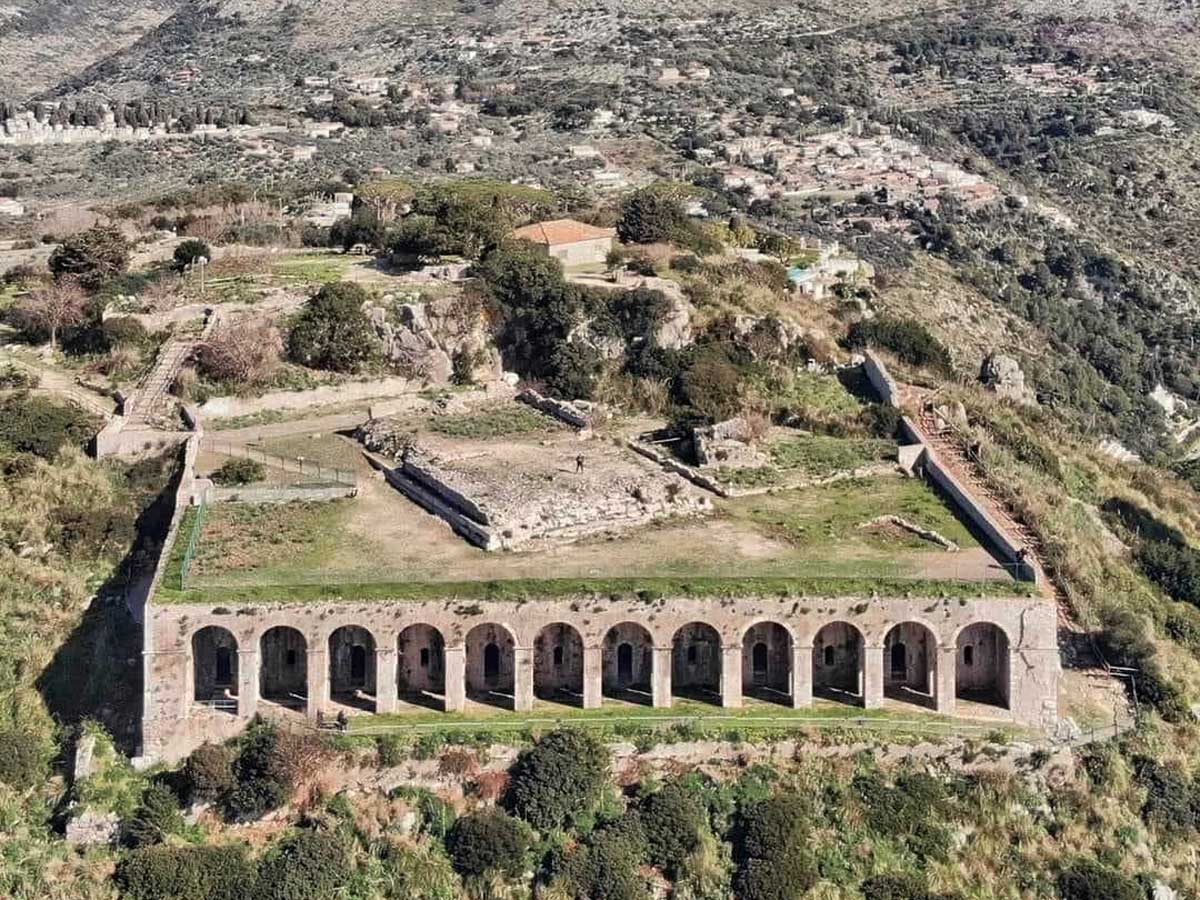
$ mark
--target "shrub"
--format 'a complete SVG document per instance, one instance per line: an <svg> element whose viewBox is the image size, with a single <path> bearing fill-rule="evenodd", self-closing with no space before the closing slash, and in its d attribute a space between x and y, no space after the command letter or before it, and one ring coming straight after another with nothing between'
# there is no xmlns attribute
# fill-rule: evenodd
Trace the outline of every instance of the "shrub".
<svg viewBox="0 0 1200 900"><path fill-rule="evenodd" d="M626 822L614 824L593 833L586 845L579 847L564 860L555 875L571 888L573 896L586 897L590 900L644 900L650 896L646 880L640 872L640 867L644 860L644 841L634 818Z"/></svg>
<svg viewBox="0 0 1200 900"><path fill-rule="evenodd" d="M108 226L97 226L68 237L54 250L49 259L49 267L56 277L75 276L85 289L95 289L108 279L125 271L129 263L130 246L118 228Z"/></svg>
<svg viewBox="0 0 1200 900"><path fill-rule="evenodd" d="M243 736L238 754L232 766L237 787L227 795L224 801L225 815L236 821L248 821L256 819L284 803L292 786L280 769L276 756L278 736L275 728L260 721L255 721Z"/></svg>
<svg viewBox="0 0 1200 900"><path fill-rule="evenodd" d="M1135 763L1136 780L1146 789L1147 795L1140 814L1146 822L1170 834L1180 835L1188 832L1196 826L1196 815L1198 810L1193 808L1193 789L1184 773L1148 758L1139 758Z"/></svg>
<svg viewBox="0 0 1200 900"><path fill-rule="evenodd" d="M738 847L739 868L736 879L736 895L745 900L789 900L804 893L816 882L817 870L815 859L807 845L808 831L806 823L810 815L809 805L802 796L784 793L749 805L741 814Z"/></svg>
<svg viewBox="0 0 1200 900"><path fill-rule="evenodd" d="M376 354L377 343L374 331L362 307L369 298L365 290L357 284L341 282L324 286L306 305L292 329L288 341L289 356L297 362L316 368L339 372L356 372Z"/></svg>
<svg viewBox="0 0 1200 900"><path fill-rule="evenodd" d="M627 342L641 340L653 342L659 329L671 308L671 303L661 291L644 289L638 289L633 291L619 292L613 295L608 304L609 310L616 322L621 334Z"/></svg>
<svg viewBox="0 0 1200 900"><path fill-rule="evenodd" d="M884 317L856 322L851 326L847 338L848 345L854 349L873 345L885 348L904 361L917 366L928 367L947 374L952 373L952 364L949 352L922 324L913 320L904 320Z"/></svg>
<svg viewBox="0 0 1200 900"><path fill-rule="evenodd" d="M376 737L376 748L379 765L385 767L394 767L402 764L407 758L407 746L400 735L387 734Z"/></svg>
<svg viewBox="0 0 1200 900"><path fill-rule="evenodd" d="M495 807L459 818L450 830L447 841L453 867L463 875L477 876L494 870L513 877L521 875L526 868L528 853L532 844L532 836L527 826Z"/></svg>
<svg viewBox="0 0 1200 900"><path fill-rule="evenodd" d="M122 842L127 846L136 848L162 843L166 837L179 832L183 826L183 819L176 796L163 784L151 784L144 793L140 804L133 814L122 826Z"/></svg>
<svg viewBox="0 0 1200 900"><path fill-rule="evenodd" d="M474 354L461 348L453 353L451 382L457 385L466 386L474 383Z"/></svg>
<svg viewBox="0 0 1200 900"><path fill-rule="evenodd" d="M175 249L173 256L175 269L181 271L201 259L212 261L212 254L209 245L201 239L189 239L180 243Z"/></svg>
<svg viewBox="0 0 1200 900"><path fill-rule="evenodd" d="M695 850L707 825L706 810L695 793L679 782L673 781L643 800L639 811L649 857L652 863L664 869L669 877L674 878L685 858Z"/></svg>
<svg viewBox="0 0 1200 900"><path fill-rule="evenodd" d="M279 331L270 322L261 321L249 323L243 322L232 328L224 329L198 348L198 367L204 375L214 380L244 385L254 384L266 379L279 363L283 348Z"/></svg>
<svg viewBox="0 0 1200 900"><path fill-rule="evenodd" d="M859 887L865 900L943 900L944 896L931 894L920 879L914 876L903 874L880 874L866 879Z"/></svg>
<svg viewBox="0 0 1200 900"><path fill-rule="evenodd" d="M440 851L426 845L392 844L385 844L381 859L386 891L382 896L401 898L408 900L457 900L465 895L458 877L447 859Z"/></svg>
<svg viewBox="0 0 1200 900"><path fill-rule="evenodd" d="M546 386L551 394L559 398L590 400L593 396L595 388L595 379L600 367L600 356L598 350L588 345L573 340L559 345L551 354L549 370L546 375Z"/></svg>
<svg viewBox="0 0 1200 900"><path fill-rule="evenodd" d="M694 362L680 376L680 392L685 403L699 416L711 422L719 422L734 416L741 408L741 375L725 353L713 348L698 355Z"/></svg>
<svg viewBox="0 0 1200 900"><path fill-rule="evenodd" d="M182 772L183 787L190 802L214 802L233 789L236 785L233 768L234 754L227 746L205 743L192 752L185 763Z"/></svg>
<svg viewBox="0 0 1200 900"><path fill-rule="evenodd" d="M148 332L143 324L136 318L123 316L110 318L104 321L101 326L101 339L106 349L112 349L121 346L130 346L137 347L145 345L149 338Z"/></svg>
<svg viewBox="0 0 1200 900"><path fill-rule="evenodd" d="M1146 894L1136 881L1111 868L1093 860L1081 858L1070 864L1059 876L1057 885L1061 900L1144 900Z"/></svg>
<svg viewBox="0 0 1200 900"><path fill-rule="evenodd" d="M9 729L0 731L0 781L15 789L24 790L40 782L43 778L48 760L47 749L43 741L34 735L21 731Z"/></svg>
<svg viewBox="0 0 1200 900"><path fill-rule="evenodd" d="M242 900L251 896L256 882L255 869L240 846L227 846L150 847L136 850L124 857L117 865L115 879L125 900Z"/></svg>
<svg viewBox="0 0 1200 900"><path fill-rule="evenodd" d="M353 870L347 849L335 834L326 832L304 831L283 841L264 857L259 868L258 886L254 896L260 900L320 900L339 895L353 876Z"/></svg>
<svg viewBox="0 0 1200 900"><path fill-rule="evenodd" d="M0 399L0 445L6 445L16 451L32 453L45 459L52 459L63 446L83 447L96 431L96 423L88 413L72 405L61 405L49 399L21 393Z"/></svg>
<svg viewBox="0 0 1200 900"><path fill-rule="evenodd" d="M265 468L261 462L247 458L235 458L226 460L220 467L211 474L212 481L219 485L239 486L262 481L266 474Z"/></svg>
<svg viewBox="0 0 1200 900"><path fill-rule="evenodd" d="M610 762L607 748L596 736L581 730L561 729L546 735L531 748L521 753L511 771L511 780L505 802L507 808L540 830L562 827L579 816L593 809L607 783Z"/></svg>

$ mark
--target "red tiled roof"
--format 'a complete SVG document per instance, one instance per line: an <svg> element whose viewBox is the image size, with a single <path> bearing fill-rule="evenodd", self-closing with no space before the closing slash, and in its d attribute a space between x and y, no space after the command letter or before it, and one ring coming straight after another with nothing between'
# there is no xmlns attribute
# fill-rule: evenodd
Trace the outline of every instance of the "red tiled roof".
<svg viewBox="0 0 1200 900"><path fill-rule="evenodd" d="M515 230L513 234L515 238L543 245L554 246L569 244L615 236L615 230L596 227L570 219L559 219L529 225Z"/></svg>

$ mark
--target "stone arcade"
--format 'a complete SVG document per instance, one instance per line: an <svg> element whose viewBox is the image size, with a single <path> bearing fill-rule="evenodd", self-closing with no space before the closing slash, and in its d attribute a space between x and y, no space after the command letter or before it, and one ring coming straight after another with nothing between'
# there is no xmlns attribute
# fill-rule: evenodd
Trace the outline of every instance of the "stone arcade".
<svg viewBox="0 0 1200 900"><path fill-rule="evenodd" d="M463 710L468 699L522 711L531 709L536 696L596 709L607 696L664 708L681 696L737 708L746 696L794 707L808 706L815 695L875 709L887 698L954 715L959 700L990 705L998 716L1036 727L1055 724L1059 670L1055 606L1043 598L945 599L670 597L653 601L576 596L526 602L362 601L237 605L162 604L149 608L143 753L153 757L178 758L203 741L233 735L256 713L271 706L288 707L314 717L348 707L385 714L411 703L449 711Z"/></svg>

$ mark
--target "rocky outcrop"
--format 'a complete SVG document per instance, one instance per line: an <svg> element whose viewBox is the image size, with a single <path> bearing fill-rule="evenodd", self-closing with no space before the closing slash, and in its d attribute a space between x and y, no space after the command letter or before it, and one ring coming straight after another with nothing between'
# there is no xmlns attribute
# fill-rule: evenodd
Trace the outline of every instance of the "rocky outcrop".
<svg viewBox="0 0 1200 900"><path fill-rule="evenodd" d="M984 386L1001 397L1023 404L1033 404L1037 401L1034 392L1026 385L1024 373L1016 359L994 351L985 357L982 364L979 379Z"/></svg>
<svg viewBox="0 0 1200 900"><path fill-rule="evenodd" d="M434 385L450 384L454 369L454 358L460 354L468 354L473 363L472 376L475 381L486 382L499 379L502 373L500 357L492 344L482 314L456 296L422 303L417 296L407 302L388 294L379 306L368 306L366 311L389 359L409 377L420 379Z"/></svg>

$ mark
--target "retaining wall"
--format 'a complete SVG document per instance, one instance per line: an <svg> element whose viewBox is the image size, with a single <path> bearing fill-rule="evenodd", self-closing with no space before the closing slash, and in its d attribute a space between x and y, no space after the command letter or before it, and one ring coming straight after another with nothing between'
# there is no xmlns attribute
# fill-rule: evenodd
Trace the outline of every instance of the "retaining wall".
<svg viewBox="0 0 1200 900"><path fill-rule="evenodd" d="M864 354L863 370L873 388L879 396L882 403L886 405L895 407L899 406L899 392L898 387L881 359L872 350L867 349Z"/></svg>
<svg viewBox="0 0 1200 900"><path fill-rule="evenodd" d="M252 398L228 397L214 397L205 402L200 408L202 415L211 418L225 418L252 414L272 410L299 410L314 406L389 397L411 392L418 386L417 382L397 376L360 382L353 382L329 385L307 390L275 392Z"/></svg>
<svg viewBox="0 0 1200 900"><path fill-rule="evenodd" d="M333 500L356 496L358 488L348 485L296 485L272 487L264 486L210 487L203 493L206 503L238 502L251 504L274 503L284 503L296 501L316 502Z"/></svg>

